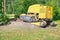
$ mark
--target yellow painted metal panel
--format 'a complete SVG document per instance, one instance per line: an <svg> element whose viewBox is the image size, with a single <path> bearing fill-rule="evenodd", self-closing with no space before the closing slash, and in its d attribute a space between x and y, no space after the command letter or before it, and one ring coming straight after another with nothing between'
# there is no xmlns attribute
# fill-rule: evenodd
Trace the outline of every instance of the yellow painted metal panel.
<svg viewBox="0 0 60 40"><path fill-rule="evenodd" d="M53 17L53 8L51 6L51 20Z"/></svg>
<svg viewBox="0 0 60 40"><path fill-rule="evenodd" d="M15 18L15 14L6 14L6 17L7 15L9 19L11 19Z"/></svg>
<svg viewBox="0 0 60 40"><path fill-rule="evenodd" d="M31 24L38 26L40 26L40 22L32 22Z"/></svg>
<svg viewBox="0 0 60 40"><path fill-rule="evenodd" d="M39 14L38 17L39 18L48 18L48 19L52 18L52 7L48 6L44 6L39 4L34 4L36 5L31 5L28 9L28 13L33 13L35 13L30 15L33 16L34 14L36 17L37 12ZM27 14L29 15L31 14L29 14Z"/></svg>
<svg viewBox="0 0 60 40"><path fill-rule="evenodd" d="M46 6L40 6L40 9L39 18L46 18Z"/></svg>
<svg viewBox="0 0 60 40"><path fill-rule="evenodd" d="M40 4L34 4L36 5L32 5L28 8L28 12L31 13L39 13L40 11L39 12L40 8Z"/></svg>
<svg viewBox="0 0 60 40"><path fill-rule="evenodd" d="M51 19L52 19L52 13L53 9L52 11L53 8L49 6L48 6L46 10L46 18Z"/></svg>
<svg viewBox="0 0 60 40"><path fill-rule="evenodd" d="M39 18L46 18L45 13L40 13L39 16Z"/></svg>

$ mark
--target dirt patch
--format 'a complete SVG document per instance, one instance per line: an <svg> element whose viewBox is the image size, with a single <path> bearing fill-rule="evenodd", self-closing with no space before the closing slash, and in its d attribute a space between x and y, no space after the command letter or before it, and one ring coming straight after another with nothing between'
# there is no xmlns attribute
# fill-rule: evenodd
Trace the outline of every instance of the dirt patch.
<svg viewBox="0 0 60 40"><path fill-rule="evenodd" d="M7 25L0 26L0 30L5 31L10 31L15 30L19 30L23 28L23 29L27 28L28 29L38 29L36 28L41 29L43 28L40 28L40 27L27 22L24 22L20 20L16 20L18 21L11 21L11 24ZM44 28L47 29L48 28L49 29L53 28L49 26L50 27Z"/></svg>
<svg viewBox="0 0 60 40"><path fill-rule="evenodd" d="M30 23L28 23L21 21L11 21L11 24L7 25L0 26L0 30L6 31L4 30L10 31L15 29L16 30L22 28L28 28L32 29L37 28L39 27Z"/></svg>

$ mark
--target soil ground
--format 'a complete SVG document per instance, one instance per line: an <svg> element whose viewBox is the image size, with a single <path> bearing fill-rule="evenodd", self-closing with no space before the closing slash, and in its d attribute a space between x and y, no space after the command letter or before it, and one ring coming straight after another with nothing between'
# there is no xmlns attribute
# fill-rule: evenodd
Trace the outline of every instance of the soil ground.
<svg viewBox="0 0 60 40"><path fill-rule="evenodd" d="M16 21L11 21L11 24L7 25L0 26L0 40L60 40L60 20L58 21L54 21L58 24L57 25L56 27L52 27L42 28L38 26L34 25L30 24L32 23L28 23L18 20Z"/></svg>
<svg viewBox="0 0 60 40"><path fill-rule="evenodd" d="M4 31L7 30L11 29L10 30L10 31L14 29L25 28L34 29L35 28L39 28L39 27L30 23L21 21L22 20L18 20L16 21L11 21L11 24L0 26L0 29Z"/></svg>

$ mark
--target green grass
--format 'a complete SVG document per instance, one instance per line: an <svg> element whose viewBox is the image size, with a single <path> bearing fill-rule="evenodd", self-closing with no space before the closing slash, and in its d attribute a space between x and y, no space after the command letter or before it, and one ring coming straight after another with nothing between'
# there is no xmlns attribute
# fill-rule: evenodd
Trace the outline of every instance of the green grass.
<svg viewBox="0 0 60 40"><path fill-rule="evenodd" d="M57 24L57 28L60 28L60 20L54 22Z"/></svg>
<svg viewBox="0 0 60 40"><path fill-rule="evenodd" d="M4 31L0 30L0 40L60 40L60 21L59 21L54 22L58 25L57 26L53 28L42 28L32 29L24 28L20 28L20 30L7 31Z"/></svg>

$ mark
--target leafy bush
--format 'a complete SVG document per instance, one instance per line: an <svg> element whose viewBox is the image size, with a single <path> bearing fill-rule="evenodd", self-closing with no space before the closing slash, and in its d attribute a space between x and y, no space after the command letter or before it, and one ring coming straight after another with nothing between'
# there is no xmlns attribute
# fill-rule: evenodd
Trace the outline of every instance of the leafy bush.
<svg viewBox="0 0 60 40"><path fill-rule="evenodd" d="M0 25L8 24L10 22L8 18L6 18L8 17L2 14L0 14Z"/></svg>
<svg viewBox="0 0 60 40"><path fill-rule="evenodd" d="M2 7L3 9L2 5L2 1L4 0L0 0L0 25L6 24L10 21L9 20L6 15L5 16L3 11L2 13Z"/></svg>

